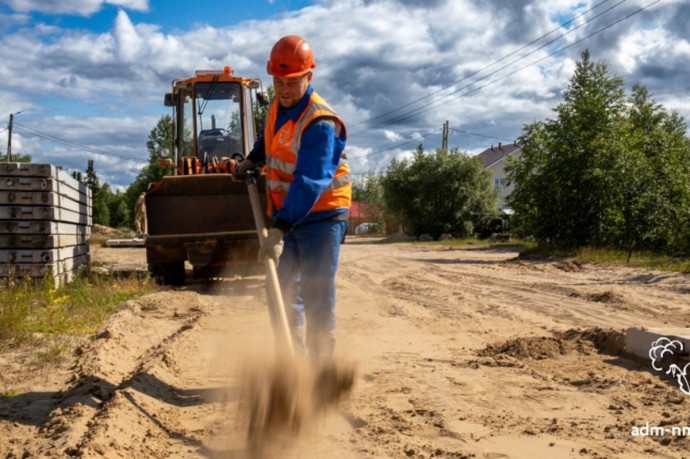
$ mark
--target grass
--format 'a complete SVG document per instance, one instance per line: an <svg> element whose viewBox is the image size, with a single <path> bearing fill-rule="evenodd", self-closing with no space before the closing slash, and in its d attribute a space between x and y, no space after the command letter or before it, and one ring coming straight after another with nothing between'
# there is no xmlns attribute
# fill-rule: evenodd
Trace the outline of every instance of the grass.
<svg viewBox="0 0 690 459"><path fill-rule="evenodd" d="M491 242L487 240L473 239L451 239L451 240L427 242L425 243L448 247L497 247L510 248L519 252L521 258L546 258L573 259L578 261L624 267L631 267L672 272L690 273L690 257L682 255L671 255L646 251L634 251L629 262L627 261L628 255L627 251L623 250L596 248L570 249L559 249L540 245L532 240L511 239L504 242ZM418 241L409 241L414 244L426 244Z"/></svg>
<svg viewBox="0 0 690 459"><path fill-rule="evenodd" d="M150 278L115 278L91 274L79 276L70 283L55 290L52 280L15 280L5 279L0 282L0 352L5 349L26 346L35 346L34 359L37 363L49 363L58 360L72 349L73 337L92 335L121 302L156 291L156 284Z"/></svg>
<svg viewBox="0 0 690 459"><path fill-rule="evenodd" d="M644 251L634 252L627 263L628 251L608 249L600 249L586 248L578 250L575 256L578 260L585 262L591 262L621 266L625 266L675 272L690 273L690 257L674 256Z"/></svg>
<svg viewBox="0 0 690 459"><path fill-rule="evenodd" d="M624 250L588 247L579 249L559 249L541 246L533 242L525 244L525 248L521 253L521 257L545 257L570 258L584 263L588 262L614 266L650 269L671 272L690 273L690 257L682 255L672 255L647 251L635 251L628 262L628 252Z"/></svg>

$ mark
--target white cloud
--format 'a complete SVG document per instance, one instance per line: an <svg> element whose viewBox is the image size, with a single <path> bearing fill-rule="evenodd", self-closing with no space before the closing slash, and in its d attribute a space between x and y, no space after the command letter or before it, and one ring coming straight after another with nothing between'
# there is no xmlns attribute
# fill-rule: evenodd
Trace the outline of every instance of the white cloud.
<svg viewBox="0 0 690 459"><path fill-rule="evenodd" d="M149 9L148 0L104 0L103 3L109 4L131 10L138 11L146 11Z"/></svg>
<svg viewBox="0 0 690 459"><path fill-rule="evenodd" d="M135 58L141 55L143 50L141 49L144 42L124 10L120 10L115 21L114 33L117 50L117 55L125 62L133 62Z"/></svg>
<svg viewBox="0 0 690 459"><path fill-rule="evenodd" d="M395 132L390 130L384 129L383 131L384 135L389 141L394 142L399 142L403 140L403 137L399 134Z"/></svg>
<svg viewBox="0 0 690 459"><path fill-rule="evenodd" d="M393 157L415 150L416 141L396 150L385 150L393 144L416 138L428 149L437 148L441 135L421 137L449 121L454 131L450 146L474 152L503 139L515 139L525 123L551 116L583 50L589 47L593 60L604 60L631 85L638 81L648 86L653 96L689 117L687 77L690 53L686 20L690 7L687 2L666 2L550 57L552 53L633 12L646 3L636 0L617 6L604 16L522 60L518 60L534 48L519 49L599 2L574 0L518 0L501 4L472 0L322 0L305 9L264 20L243 22L223 29L200 25L165 33L156 23L133 22L127 11L148 11L147 0L6 0L18 12L40 11L53 14L92 14L107 5L120 7L110 31L99 34L29 23L27 15L0 16L0 25L22 26L21 31L0 36L0 104L7 110L28 109L25 121L42 130L49 128L58 137L69 132L72 141L92 145L93 125L98 126L101 146L146 159L145 139L161 115L169 113L161 104L172 79L191 75L195 69L232 66L236 74L262 78L269 83L264 67L273 42L282 35L296 32L311 41L318 65L312 85L343 117L349 130L348 150L353 170L384 169ZM138 163L109 158L107 171L121 183L132 182ZM62 155L77 161L78 151ZM87 163L82 152L78 162Z"/></svg>
<svg viewBox="0 0 690 459"><path fill-rule="evenodd" d="M25 14L0 14L0 29L8 29L11 27L27 25L30 21L30 16Z"/></svg>
<svg viewBox="0 0 690 459"><path fill-rule="evenodd" d="M148 161L148 152L145 147L148 134L158 121L158 117L128 118L56 116L44 119L40 122L15 118L18 124L13 134L12 151L17 154L30 154L34 162L55 164L70 170L85 170L89 158L94 160L97 172L104 182L119 186L125 186L131 183L141 169ZM53 140L60 139L60 143Z"/></svg>
<svg viewBox="0 0 690 459"><path fill-rule="evenodd" d="M60 14L73 14L77 15L88 16L100 10L104 4L108 4L125 8L137 11L148 11L148 0L5 0L4 2L15 11L25 13L34 11L43 13L59 15Z"/></svg>

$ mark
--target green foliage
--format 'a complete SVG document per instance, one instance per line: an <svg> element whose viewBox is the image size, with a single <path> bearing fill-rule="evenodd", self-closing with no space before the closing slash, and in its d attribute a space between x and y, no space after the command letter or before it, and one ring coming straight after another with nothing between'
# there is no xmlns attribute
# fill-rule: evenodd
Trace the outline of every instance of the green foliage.
<svg viewBox="0 0 690 459"><path fill-rule="evenodd" d="M433 153L426 154L420 144L411 160L393 160L382 180L383 194L388 209L403 221L407 229L414 234L430 233L435 239L443 233L449 233L456 237L464 238L470 236L496 216L496 193L490 182L489 172L484 171L481 161L455 149L448 151L440 149Z"/></svg>
<svg viewBox="0 0 690 459"><path fill-rule="evenodd" d="M623 79L610 75L606 64L590 62L589 52L584 51L562 101L555 109L557 118L533 123L525 127L519 141L522 145L521 159L510 161L507 169L509 181L516 184L508 202L515 212L514 224L522 235L533 235L539 242L558 247L581 247L590 246L624 248L631 254L634 247L681 250L689 250L688 227L690 196L687 179L690 165L690 152L685 123L677 114L669 114L649 96L645 88L636 85L630 98L626 99Z"/></svg>
<svg viewBox="0 0 690 459"><path fill-rule="evenodd" d="M108 226L110 225L110 211L108 205L109 196L111 193L110 188L108 184L101 186L95 170L94 160L88 160L85 178L84 179L91 192L92 202L92 215L93 223Z"/></svg>
<svg viewBox="0 0 690 459"><path fill-rule="evenodd" d="M690 273L690 258L686 257L672 256L661 254L657 251L637 251L632 258L628 250L582 248L574 254L575 258L582 262L594 263L617 266L628 266L672 272L677 272Z"/></svg>
<svg viewBox="0 0 690 459"><path fill-rule="evenodd" d="M30 155L26 154L18 154L13 152L11 156L11 162L16 163L28 163L32 161L32 159ZM0 153L0 162L7 162L7 157L6 152L4 153Z"/></svg>
<svg viewBox="0 0 690 459"><path fill-rule="evenodd" d="M368 174L355 180L353 184L353 201L362 202L366 204L366 218L368 222L377 223L379 228L383 228L387 219L387 208L384 196L383 180L384 175L373 172L369 172Z"/></svg>
<svg viewBox="0 0 690 459"><path fill-rule="evenodd" d="M352 186L352 200L359 202L364 202L366 198L366 192L365 188L366 184L366 176L361 178L357 178L353 179Z"/></svg>
<svg viewBox="0 0 690 459"><path fill-rule="evenodd" d="M119 191L109 196L108 206L110 217L110 226L117 228L124 228L131 227L133 219L132 212L128 206L126 193L120 192Z"/></svg>
<svg viewBox="0 0 690 459"><path fill-rule="evenodd" d="M687 237L690 214L690 197L687 179L690 175L690 150L685 136L686 128L685 122L675 113L667 113L662 106L654 101L644 87L635 84L629 103L628 117L624 126L625 147L616 161L615 169L618 175L613 192L616 198L617 212L611 212L617 218L608 226L613 235L610 239L614 247L628 246L629 256L635 246L660 251L668 247L687 252L690 248Z"/></svg>
<svg viewBox="0 0 690 459"><path fill-rule="evenodd" d="M129 226L133 225L132 217L137 199L141 193L146 191L150 183L157 182L170 173L167 169L163 168L160 164L162 157L161 153L164 147L170 149L173 143L174 127L173 119L169 114L161 117L157 124L151 131L148 138L146 146L149 153L149 161L147 165L143 167L135 180L127 189L125 193L125 198L129 215Z"/></svg>
<svg viewBox="0 0 690 459"><path fill-rule="evenodd" d="M269 105L261 105L254 101L254 108L253 106L255 124L258 134L263 128L264 124L268 111ZM273 100L275 96L275 92L274 88L271 84L267 89L266 95L269 101Z"/></svg>
<svg viewBox="0 0 690 459"><path fill-rule="evenodd" d="M48 276L44 282L36 280L19 280L5 279L0 282L0 350L8 345L17 345L27 342L35 333L66 334L86 334L93 333L120 302L155 291L155 284L149 279L130 278L126 279L103 278L96 276L83 276L56 290Z"/></svg>
<svg viewBox="0 0 690 459"><path fill-rule="evenodd" d="M161 151L165 148L169 149L172 144L174 132L174 124L171 116L167 115L160 118L159 122L150 132L146 145L149 155L149 160L148 165L143 168L130 188L133 186L138 186L142 188L135 191L134 196L137 198L141 191L145 191L150 183L159 181L170 172L159 164L162 157Z"/></svg>
<svg viewBox="0 0 690 459"><path fill-rule="evenodd" d="M78 181L86 183L92 194L92 215L93 223L106 226L117 227L132 227L131 215L126 203L126 194L119 192L113 192L110 185L107 183L101 185L95 169L94 160L89 160L87 164L87 169L85 173L78 171L73 171L71 175Z"/></svg>

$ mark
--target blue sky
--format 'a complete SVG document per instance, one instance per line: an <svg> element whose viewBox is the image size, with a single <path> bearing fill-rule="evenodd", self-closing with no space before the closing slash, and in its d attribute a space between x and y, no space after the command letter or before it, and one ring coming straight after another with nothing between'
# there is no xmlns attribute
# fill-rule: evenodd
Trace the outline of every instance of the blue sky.
<svg viewBox="0 0 690 459"><path fill-rule="evenodd" d="M154 0L146 2L149 6L144 10L139 8L127 9L130 17L134 23L143 22L161 26L161 30L168 33L188 28L197 24L202 24L214 27L225 27L251 20L259 20L269 17L287 13L309 6L313 2L305 0L275 0L270 2L266 0L243 1L239 0L207 0L203 2L191 2L187 0ZM105 4L96 12L86 16L75 11L71 14L54 14L38 12L32 12L32 20L68 29L82 29L98 33L108 32L112 27L114 17L121 6L114 4ZM12 11L7 2L2 2L2 13L6 14Z"/></svg>
<svg viewBox="0 0 690 459"><path fill-rule="evenodd" d="M525 124L552 116L583 49L589 49L593 60L607 62L611 71L623 77L628 87L640 82L666 107L690 118L690 25L690 2L683 0L513 0L509 2L475 0L278 0L189 2L180 0L0 0L0 151L4 152L7 140L5 127L9 114L18 112L12 152L31 154L35 162L45 162L81 171L92 158L100 178L118 188L127 187L147 160L146 138L162 115L170 113L161 103L172 79L189 75L196 69L232 66L237 74L261 78L269 84L264 65L273 42L283 34L300 34L311 42L318 64L312 84L344 118L349 130L348 151L355 174L384 170L392 159L406 156L421 142L428 151L441 145L441 127L447 119L451 128L449 145L474 154L496 143L514 141Z"/></svg>

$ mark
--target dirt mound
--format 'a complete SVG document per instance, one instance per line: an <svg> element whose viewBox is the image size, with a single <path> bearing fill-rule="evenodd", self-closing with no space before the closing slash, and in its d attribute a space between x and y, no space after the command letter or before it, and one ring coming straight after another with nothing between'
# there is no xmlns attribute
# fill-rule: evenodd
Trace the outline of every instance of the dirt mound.
<svg viewBox="0 0 690 459"><path fill-rule="evenodd" d="M558 269L562 270L566 272L578 272L582 270L583 266L582 262L572 259L568 259L563 261L555 263L553 266Z"/></svg>
<svg viewBox="0 0 690 459"><path fill-rule="evenodd" d="M589 296L590 301L605 303L622 303L623 300L622 296L611 290L608 290L601 293L595 293Z"/></svg>
<svg viewBox="0 0 690 459"><path fill-rule="evenodd" d="M481 357L493 357L506 355L520 360L527 359L541 360L553 358L574 352L589 354L595 351L612 354L621 354L625 348L625 332L618 330L593 328L584 330L572 329L562 332L554 332L553 336L525 337L514 338L502 343L488 345L477 354Z"/></svg>
<svg viewBox="0 0 690 459"><path fill-rule="evenodd" d="M107 240L112 239L124 239L133 238L137 235L135 233L132 229L122 228L114 228L97 224L92 225L91 241L97 243Z"/></svg>
<svg viewBox="0 0 690 459"><path fill-rule="evenodd" d="M610 289L600 292L585 293L577 292L572 292L568 295L572 298L582 298L588 301L599 303L603 303L607 304L618 305L624 304L626 301L625 297L620 293Z"/></svg>
<svg viewBox="0 0 690 459"><path fill-rule="evenodd" d="M596 327L582 330L576 329L571 329L564 332L556 332L555 335L560 336L565 339L574 342L579 343L580 345L589 343L600 353L619 355L625 353L625 344L626 334L624 330L606 329Z"/></svg>
<svg viewBox="0 0 690 459"><path fill-rule="evenodd" d="M94 236L111 237L116 237L122 234L124 231L120 230L106 226L97 224L92 225L92 233Z"/></svg>
<svg viewBox="0 0 690 459"><path fill-rule="evenodd" d="M497 344L491 344L478 352L479 357L495 357L499 355L507 355L519 359L538 359L536 360L551 358L571 352L572 348L572 343L561 338L549 337L526 337L513 339Z"/></svg>

